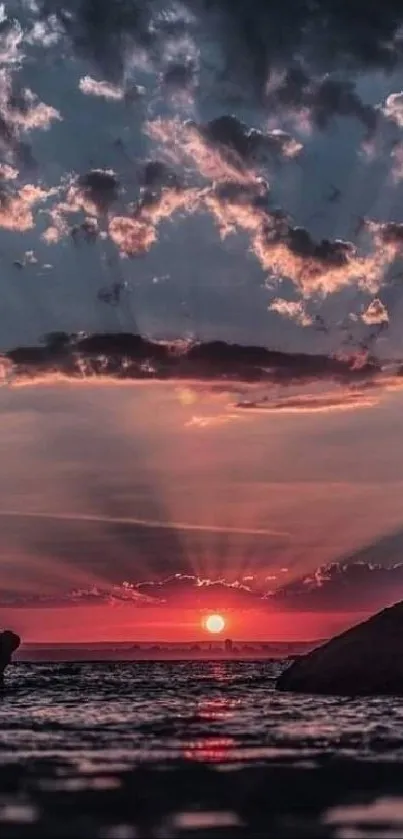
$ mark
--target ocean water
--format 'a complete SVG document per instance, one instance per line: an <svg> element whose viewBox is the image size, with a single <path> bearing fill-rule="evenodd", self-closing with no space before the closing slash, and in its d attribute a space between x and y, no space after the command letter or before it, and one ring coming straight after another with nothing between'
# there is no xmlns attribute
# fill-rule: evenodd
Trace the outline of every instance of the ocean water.
<svg viewBox="0 0 403 839"><path fill-rule="evenodd" d="M0 837L95 836L128 839L135 837L328 837L403 836L403 701L391 698L354 699L331 697L323 698L276 693L273 685L282 665L268 662L192 662L159 662L52 664L16 664L9 668L6 687L0 698Z"/></svg>

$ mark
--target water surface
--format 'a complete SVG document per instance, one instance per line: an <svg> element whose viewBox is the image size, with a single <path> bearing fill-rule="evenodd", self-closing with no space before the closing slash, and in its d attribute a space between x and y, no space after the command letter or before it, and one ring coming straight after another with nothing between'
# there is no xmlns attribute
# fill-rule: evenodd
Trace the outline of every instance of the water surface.
<svg viewBox="0 0 403 839"><path fill-rule="evenodd" d="M57 664L17 664L9 669L6 688L0 700L1 797L0 836L72 835L101 836L265 836L270 829L277 836L330 836L403 835L403 704L399 699L315 697L276 693L273 684L282 665L269 662L148 662Z"/></svg>

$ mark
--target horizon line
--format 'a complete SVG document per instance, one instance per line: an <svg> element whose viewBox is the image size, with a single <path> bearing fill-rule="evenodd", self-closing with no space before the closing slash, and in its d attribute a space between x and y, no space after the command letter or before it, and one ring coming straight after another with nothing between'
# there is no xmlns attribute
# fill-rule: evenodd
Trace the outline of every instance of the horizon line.
<svg viewBox="0 0 403 839"><path fill-rule="evenodd" d="M128 641L116 640L109 640L81 642L37 642L33 641L25 642L21 642L20 649L31 647L78 648L103 645L114 646L124 646L130 649L134 644L138 647L151 645L168 646L173 646L197 644L197 645L216 644L224 644L226 640L230 640L235 644L285 644L289 645L294 644L306 644L324 640L323 638L317 639L294 639L290 641L283 639L276 640L272 639L253 639L246 640L230 638L228 635L219 639L205 639L201 640L195 639L184 641L157 641L159 640L140 641L132 640Z"/></svg>

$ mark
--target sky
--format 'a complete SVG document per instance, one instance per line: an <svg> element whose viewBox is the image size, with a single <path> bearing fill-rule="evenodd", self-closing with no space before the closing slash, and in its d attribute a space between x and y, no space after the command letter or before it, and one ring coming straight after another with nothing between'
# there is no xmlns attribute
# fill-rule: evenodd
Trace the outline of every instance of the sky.
<svg viewBox="0 0 403 839"><path fill-rule="evenodd" d="M204 638L203 618L209 611L224 613L230 638L249 640L322 638L403 597L403 548L401 415L403 404L402 276L403 222L403 8L394 0L369 8L360 0L269 4L261 0L149 0L18 0L0 5L0 454L0 623L18 631L25 641L172 640Z"/></svg>

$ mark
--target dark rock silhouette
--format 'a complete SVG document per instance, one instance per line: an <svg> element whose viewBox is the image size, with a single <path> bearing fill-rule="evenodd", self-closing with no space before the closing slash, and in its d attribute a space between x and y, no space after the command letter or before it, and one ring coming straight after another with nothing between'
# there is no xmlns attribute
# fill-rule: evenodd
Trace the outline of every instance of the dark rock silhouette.
<svg viewBox="0 0 403 839"><path fill-rule="evenodd" d="M278 678L276 688L282 691L311 694L356 696L361 695L403 695L403 601L376 614L369 619L343 633L305 655L299 657Z"/></svg>
<svg viewBox="0 0 403 839"><path fill-rule="evenodd" d="M12 655L18 648L20 646L21 640L18 635L10 630L5 630L0 633L0 685L3 681L4 670L11 661Z"/></svg>

